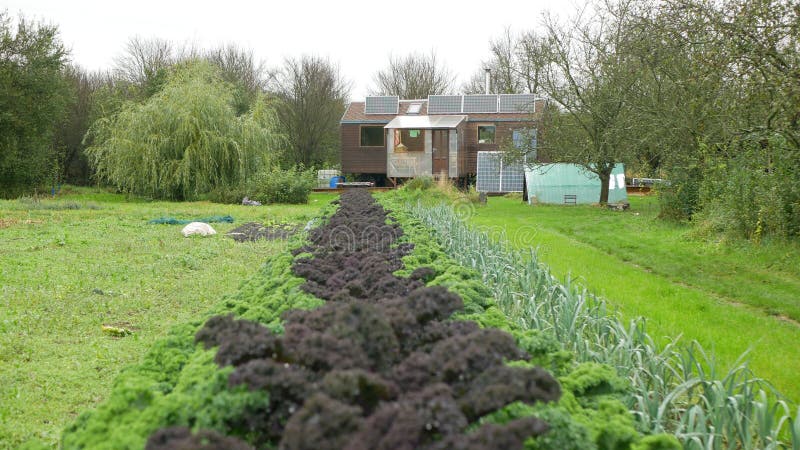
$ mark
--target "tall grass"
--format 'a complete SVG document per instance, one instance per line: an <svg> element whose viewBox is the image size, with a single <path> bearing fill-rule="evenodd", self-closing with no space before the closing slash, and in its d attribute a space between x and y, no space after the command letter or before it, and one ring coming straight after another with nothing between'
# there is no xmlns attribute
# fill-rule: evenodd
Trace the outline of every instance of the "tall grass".
<svg viewBox="0 0 800 450"><path fill-rule="evenodd" d="M644 318L623 323L604 300L569 282L562 283L540 264L534 250L523 251L511 248L504 239L493 239L486 233L473 229L461 220L459 208L443 203L429 207L418 202L409 208L411 214L433 230L435 236L449 255L464 265L476 269L493 291L499 307L514 321L523 327L551 333L582 362L592 361L612 365L632 383L629 407L643 430L653 433L669 432L675 435L687 449L800 449L800 410L793 418L790 406L768 382L755 376L748 367L744 355L729 373L718 373L714 359L696 341L684 346L676 340L660 349L647 332Z"/></svg>

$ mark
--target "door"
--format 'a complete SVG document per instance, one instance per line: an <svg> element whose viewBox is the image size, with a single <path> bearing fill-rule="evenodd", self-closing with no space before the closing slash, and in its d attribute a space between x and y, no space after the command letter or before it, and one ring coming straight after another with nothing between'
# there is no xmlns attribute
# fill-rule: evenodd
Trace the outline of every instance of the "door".
<svg viewBox="0 0 800 450"><path fill-rule="evenodd" d="M432 169L433 175L438 175L443 172L447 178L449 171L449 130L432 130Z"/></svg>

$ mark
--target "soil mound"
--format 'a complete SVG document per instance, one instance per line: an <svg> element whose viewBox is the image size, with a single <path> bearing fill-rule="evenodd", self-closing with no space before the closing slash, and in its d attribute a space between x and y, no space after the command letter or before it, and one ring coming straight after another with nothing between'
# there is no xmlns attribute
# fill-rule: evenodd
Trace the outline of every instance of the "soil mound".
<svg viewBox="0 0 800 450"><path fill-rule="evenodd" d="M287 225L275 225L269 226L256 222L248 222L230 231L225 235L238 242L255 241L261 239L274 240L285 239L293 235L297 230L297 226Z"/></svg>

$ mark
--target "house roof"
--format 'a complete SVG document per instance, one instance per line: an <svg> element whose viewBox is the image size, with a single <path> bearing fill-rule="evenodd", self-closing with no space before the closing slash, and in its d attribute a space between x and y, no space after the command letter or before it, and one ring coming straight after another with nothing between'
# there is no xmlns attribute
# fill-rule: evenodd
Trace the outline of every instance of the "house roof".
<svg viewBox="0 0 800 450"><path fill-rule="evenodd" d="M422 129L445 128L455 128L467 117L463 115L400 115L390 121L384 128L407 129Z"/></svg>
<svg viewBox="0 0 800 450"><path fill-rule="evenodd" d="M351 102L347 107L340 123L353 123L362 124L367 123L382 124L386 124L393 120L396 116L406 116L410 105L416 103L421 104L419 115L411 115L408 117L422 116L427 115L427 100L422 99L420 100L401 100L399 103L398 114L365 114L365 102ZM537 100L536 111L533 115L526 113L496 113L440 114L444 116L457 115L464 116L466 121L474 122L487 121L493 121L497 122L506 121L523 122L538 118L543 108L543 100Z"/></svg>
<svg viewBox="0 0 800 450"><path fill-rule="evenodd" d="M365 102L351 102L348 106L341 120L342 123L388 123L398 115L406 115L410 106L412 103L421 104L419 115L423 115L427 114L427 100L423 100L409 101L403 100L399 102L398 114L365 114Z"/></svg>

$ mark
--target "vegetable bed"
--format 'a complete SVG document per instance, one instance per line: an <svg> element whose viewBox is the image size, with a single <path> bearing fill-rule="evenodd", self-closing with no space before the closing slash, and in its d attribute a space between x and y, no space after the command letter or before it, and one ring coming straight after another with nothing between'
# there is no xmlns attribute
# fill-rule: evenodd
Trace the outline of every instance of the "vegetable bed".
<svg viewBox="0 0 800 450"><path fill-rule="evenodd" d="M613 368L595 363L578 364L553 338L533 330L522 331L509 322L494 303L478 274L455 263L435 243L414 241L424 236L420 224L404 217L404 230L366 191L343 192L338 210L321 226L308 232L307 242L296 242L294 253L269 260L261 274L199 321L175 328L168 338L158 343L140 365L129 368L120 376L108 401L64 430L63 448L273 448L298 449L494 448L611 449L679 448L677 441L667 436L642 437L621 400L628 388Z"/></svg>

